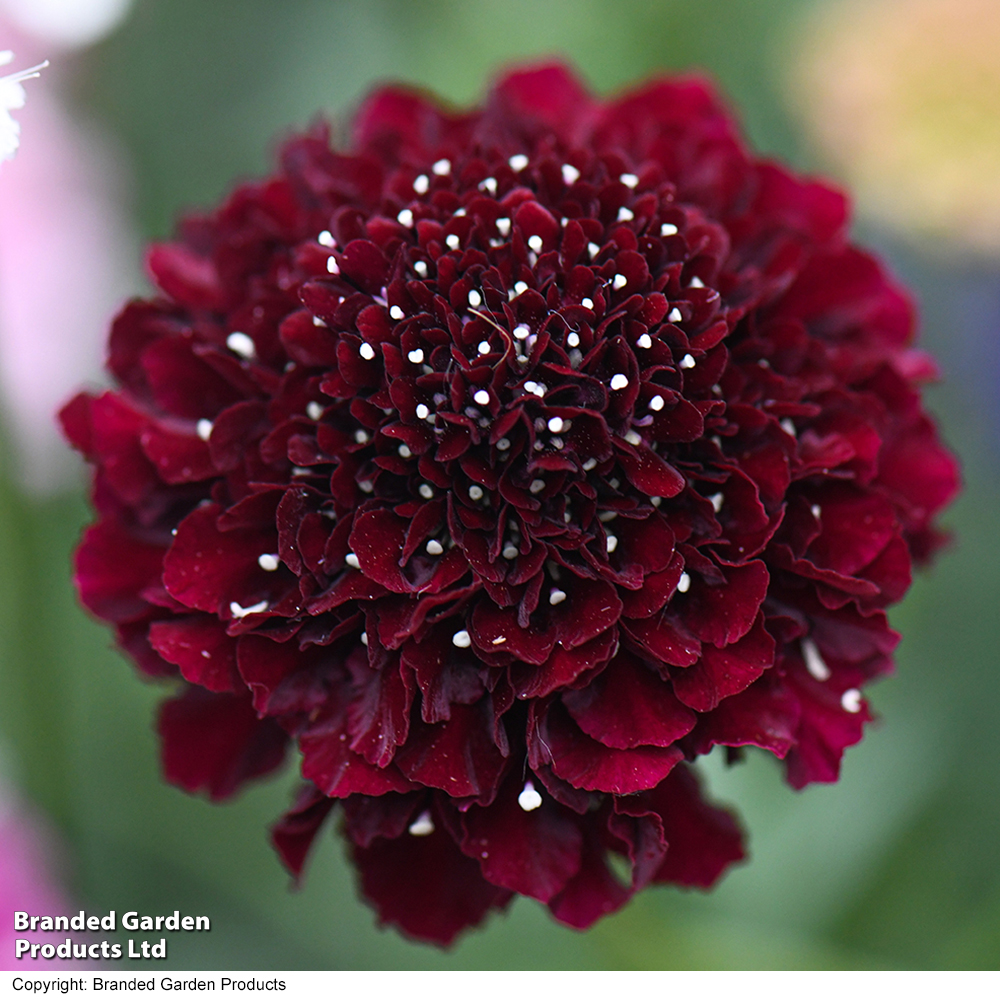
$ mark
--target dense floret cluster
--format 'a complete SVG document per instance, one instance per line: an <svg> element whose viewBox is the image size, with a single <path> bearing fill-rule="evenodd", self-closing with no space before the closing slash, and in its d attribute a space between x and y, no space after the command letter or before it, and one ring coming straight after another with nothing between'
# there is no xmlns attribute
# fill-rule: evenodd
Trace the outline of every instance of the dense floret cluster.
<svg viewBox="0 0 1000 1000"><path fill-rule="evenodd" d="M148 675L178 677L179 692L159 714L166 776L218 800L280 764L290 743L297 746L306 787L274 831L275 844L295 874L335 804L367 897L384 921L441 944L520 893L544 902L559 921L584 928L651 882L707 887L744 852L735 818L703 800L691 762L714 747L760 746L783 760L792 786L836 779L843 748L859 740L869 713L861 688L889 668L896 640L883 611L909 587L911 560L926 558L939 542L931 520L957 489L956 467L921 408L917 386L934 368L912 345L913 309L876 261L847 242L843 196L748 155L729 116L704 82L670 78L601 104L561 67L508 74L479 111L456 115L413 91L383 89L361 107L349 152L332 151L322 128L286 143L275 178L239 188L215 214L185 220L176 242L154 247L148 263L162 297L129 304L113 324L108 364L119 388L73 400L62 413L68 437L95 464L96 521L76 557L80 596Z"/></svg>

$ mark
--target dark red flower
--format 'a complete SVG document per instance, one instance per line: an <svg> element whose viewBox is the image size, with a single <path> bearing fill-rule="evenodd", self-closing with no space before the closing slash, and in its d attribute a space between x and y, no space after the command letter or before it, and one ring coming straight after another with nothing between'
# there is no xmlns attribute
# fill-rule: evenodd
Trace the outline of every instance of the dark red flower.
<svg viewBox="0 0 1000 1000"><path fill-rule="evenodd" d="M76 556L79 593L147 674L183 679L159 715L167 778L218 799L278 765L288 741L301 753L305 791L274 831L275 845L295 875L336 801L366 898L405 933L443 943L519 893L543 901L559 921L584 928L651 882L707 887L744 852L736 820L703 800L690 762L715 747L760 746L784 760L792 786L836 779L843 748L859 740L869 713L860 689L890 668L896 639L883 611L909 588L911 559L925 559L940 541L931 521L957 490L957 467L922 410L918 388L935 370L914 348L911 303L872 257L848 244L843 196L748 155L727 112L704 82L666 78L605 104L594 100L564 68L550 67L508 74L479 111L455 115L413 91L380 90L359 111L350 152L332 152L322 128L286 143L277 177L238 189L217 213L184 221L177 241L153 248L148 263L163 297L126 306L111 330L109 366L119 389L73 400L62 413L68 438L94 462L98 517ZM613 855L631 869L627 884L614 873Z"/></svg>

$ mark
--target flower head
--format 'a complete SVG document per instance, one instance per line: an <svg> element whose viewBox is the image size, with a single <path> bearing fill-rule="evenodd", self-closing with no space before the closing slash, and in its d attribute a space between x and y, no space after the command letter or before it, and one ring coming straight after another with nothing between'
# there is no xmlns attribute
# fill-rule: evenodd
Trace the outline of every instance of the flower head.
<svg viewBox="0 0 1000 1000"><path fill-rule="evenodd" d="M0 76L0 161L11 159L19 146L20 127L18 123L9 112L22 108L25 102L25 95L22 82L38 77L41 69L49 65L47 61L25 70ZM0 66L6 65L14 59L14 53L9 50L0 51Z"/></svg>
<svg viewBox="0 0 1000 1000"><path fill-rule="evenodd" d="M836 779L840 757L870 716L861 688L889 668L896 641L882 610L908 589L911 564L938 544L931 519L956 491L956 467L921 408L917 387L934 369L912 346L912 307L874 259L846 242L843 197L747 155L729 116L704 82L666 78L605 104L594 100L564 68L550 67L508 74L479 111L455 115L413 91L383 89L360 109L350 152L331 151L322 129L286 143L278 176L237 190L217 213L184 221L178 241L153 248L148 263L163 297L127 306L112 328L109 365L120 389L77 398L62 412L67 435L96 465L94 499L99 515L76 556L80 594L147 674L181 676L182 692L163 706L159 722L168 779L220 799L279 764L289 740L299 747L306 787L273 836L288 867L299 874L316 833L337 802L366 898L405 933L443 943L519 893L544 901L559 921L584 928L651 882L709 887L744 852L735 818L703 800L691 762L715 746L760 746L783 760L793 786ZM631 868L625 884L608 864L614 854Z"/></svg>

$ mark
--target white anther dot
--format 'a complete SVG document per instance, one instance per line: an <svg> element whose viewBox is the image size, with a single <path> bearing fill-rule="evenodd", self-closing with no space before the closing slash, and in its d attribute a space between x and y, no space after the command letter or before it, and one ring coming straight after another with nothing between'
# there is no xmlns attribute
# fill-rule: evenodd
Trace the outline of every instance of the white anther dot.
<svg viewBox="0 0 1000 1000"><path fill-rule="evenodd" d="M590 241L587 245L588 254L592 261L597 255L600 251L600 246Z"/></svg>
<svg viewBox="0 0 1000 1000"><path fill-rule="evenodd" d="M495 195L497 191L497 180L493 177L487 177L478 185L479 189L487 192L491 195Z"/></svg>
<svg viewBox="0 0 1000 1000"><path fill-rule="evenodd" d="M424 358L424 353L422 349L416 347L416 349L409 351L407 356L409 361L415 364L419 364L423 362Z"/></svg>
<svg viewBox="0 0 1000 1000"><path fill-rule="evenodd" d="M489 354L492 348L488 341L484 340L478 344L477 350L480 355L485 355Z"/></svg>
<svg viewBox="0 0 1000 1000"><path fill-rule="evenodd" d="M477 308L482 305L482 296L479 291L473 289L468 292L468 302L470 307Z"/></svg>
<svg viewBox="0 0 1000 1000"><path fill-rule="evenodd" d="M321 403L314 401L310 401L307 405L306 410L307 416L314 421L319 421L323 415L324 409Z"/></svg>
<svg viewBox="0 0 1000 1000"><path fill-rule="evenodd" d="M540 479L535 479L530 483L529 490L532 494L537 494L544 490L546 485L544 481Z"/></svg>
<svg viewBox="0 0 1000 1000"><path fill-rule="evenodd" d="M273 572L277 570L280 565L278 555L266 553L258 556L258 566L267 572Z"/></svg>
<svg viewBox="0 0 1000 1000"><path fill-rule="evenodd" d="M432 166L433 173L438 176L447 176L451 171L451 162L446 158L442 158L435 162Z"/></svg>
<svg viewBox="0 0 1000 1000"><path fill-rule="evenodd" d="M414 191L419 194L425 194L429 189L430 181L427 175L421 173L414 181L412 186Z"/></svg>
<svg viewBox="0 0 1000 1000"><path fill-rule="evenodd" d="M811 676L820 682L824 682L830 678L831 672L819 651L814 641L807 636L801 640L801 645L803 657L806 667Z"/></svg>
<svg viewBox="0 0 1000 1000"><path fill-rule="evenodd" d="M264 600L247 607L243 607L237 601L230 602L230 612L233 617L240 619L249 615L261 613L267 610L269 606L269 601Z"/></svg>
<svg viewBox="0 0 1000 1000"><path fill-rule="evenodd" d="M567 337L566 344L571 348L575 348L579 346L580 342L579 335L575 332L571 332Z"/></svg>
<svg viewBox="0 0 1000 1000"><path fill-rule="evenodd" d="M488 391L483 389L475 391L473 398L476 403L480 405L487 405L490 401L490 395Z"/></svg>
<svg viewBox="0 0 1000 1000"><path fill-rule="evenodd" d="M445 240L447 246L453 250L458 249L460 245L460 237L456 234L449 234Z"/></svg>
<svg viewBox="0 0 1000 1000"><path fill-rule="evenodd" d="M704 288L705 286L702 280L699 277L695 276L691 278L689 283L689 287L696 288Z"/></svg>
<svg viewBox="0 0 1000 1000"><path fill-rule="evenodd" d="M484 495L484 490L478 485L474 484L468 488L468 496L474 501L478 501L482 499Z"/></svg>
<svg viewBox="0 0 1000 1000"><path fill-rule="evenodd" d="M569 186L575 183L580 178L580 171L571 164L564 164L561 169L562 177L565 184Z"/></svg>
<svg viewBox="0 0 1000 1000"><path fill-rule="evenodd" d="M581 306L587 309L592 310L594 309L594 304L593 300L589 297L583 297L580 302Z"/></svg>
<svg viewBox="0 0 1000 1000"><path fill-rule="evenodd" d="M553 433L559 433L563 430L565 423L561 417L556 416L549 419L547 425L549 430Z"/></svg>
<svg viewBox="0 0 1000 1000"><path fill-rule="evenodd" d="M528 156L524 154L515 154L509 158L508 163L511 169L517 172L523 171L529 162Z"/></svg>
<svg viewBox="0 0 1000 1000"><path fill-rule="evenodd" d="M501 236L505 237L509 235L511 228L511 222L510 218L504 217L497 218L495 223L497 230Z"/></svg>
<svg viewBox="0 0 1000 1000"><path fill-rule="evenodd" d="M359 349L359 353L364 360L373 360L375 357L375 350L370 343L363 341Z"/></svg>
<svg viewBox="0 0 1000 1000"><path fill-rule="evenodd" d="M690 369L696 366L696 359L689 353L683 356L679 363L679 367L683 369Z"/></svg>
<svg viewBox="0 0 1000 1000"><path fill-rule="evenodd" d="M435 539L431 539L426 543L425 550L429 555L437 556L443 553L444 549L441 543Z"/></svg>
<svg viewBox="0 0 1000 1000"><path fill-rule="evenodd" d="M626 432L624 436L626 442L634 446L637 446L642 443L642 437L635 431L631 429Z"/></svg>
<svg viewBox="0 0 1000 1000"><path fill-rule="evenodd" d="M360 640L363 645L367 647L369 645L369 641L367 632L362 632L360 636Z"/></svg>
<svg viewBox="0 0 1000 1000"><path fill-rule="evenodd" d="M652 347L652 340L649 334L643 334L637 339L636 346L641 349L648 349Z"/></svg>
<svg viewBox="0 0 1000 1000"><path fill-rule="evenodd" d="M678 228L675 224L665 223L661 225L660 232L661 237L676 235L678 232Z"/></svg>
<svg viewBox="0 0 1000 1000"><path fill-rule="evenodd" d="M553 606L560 604L567 599L567 593L557 588L553 588L550 592L549 597L549 603Z"/></svg>
<svg viewBox="0 0 1000 1000"><path fill-rule="evenodd" d="M813 504L810 509L812 514L815 519L820 519L822 511L820 504Z"/></svg>
<svg viewBox="0 0 1000 1000"><path fill-rule="evenodd" d="M606 549L609 554L614 552L616 549L618 544L618 540L617 536L608 533L606 540Z"/></svg>
<svg viewBox="0 0 1000 1000"><path fill-rule="evenodd" d="M797 430L792 420L788 418L784 418L779 423L779 425L784 432L790 436L795 437L797 433Z"/></svg>
<svg viewBox="0 0 1000 1000"><path fill-rule="evenodd" d="M691 583L691 577L687 572L683 572L679 578L676 589L680 593L686 593L690 589Z"/></svg>
<svg viewBox="0 0 1000 1000"><path fill-rule="evenodd" d="M628 378L624 374L618 373L613 376L610 382L610 386L612 390L617 391L627 388L629 382Z"/></svg>
<svg viewBox="0 0 1000 1000"><path fill-rule="evenodd" d="M523 294L528 290L528 286L526 282L522 281L517 281L514 286L514 291L516 296L519 296Z"/></svg>
<svg viewBox="0 0 1000 1000"><path fill-rule="evenodd" d="M345 564L350 567L356 569L360 569L360 563L356 554L352 552L348 552L345 556Z"/></svg>
<svg viewBox="0 0 1000 1000"><path fill-rule="evenodd" d="M434 494L433 488L427 483L422 483L418 489L419 494L425 499L429 499L433 498Z"/></svg>
<svg viewBox="0 0 1000 1000"><path fill-rule="evenodd" d="M408 832L413 836L420 837L429 835L434 832L435 827L429 811L425 810L408 826Z"/></svg>
<svg viewBox="0 0 1000 1000"><path fill-rule="evenodd" d="M617 216L617 221L630 221L634 219L634 213L629 208L622 206L619 210Z"/></svg>
<svg viewBox="0 0 1000 1000"><path fill-rule="evenodd" d="M655 411L661 411L664 406L664 398L658 394L651 398L648 404L648 409Z"/></svg>
<svg viewBox="0 0 1000 1000"><path fill-rule="evenodd" d="M397 321L404 319L405 314L401 307L397 305L393 305L389 311L390 318Z"/></svg>
<svg viewBox="0 0 1000 1000"><path fill-rule="evenodd" d="M529 248L538 254L543 248L543 241L541 236L536 234L529 237L527 241Z"/></svg>
<svg viewBox="0 0 1000 1000"><path fill-rule="evenodd" d="M413 270L422 278L426 278L428 274L428 267L426 262L422 260L418 260L413 263Z"/></svg>
<svg viewBox="0 0 1000 1000"><path fill-rule="evenodd" d="M542 797L536 789L531 781L527 781L518 797L518 802L519 806L523 811L528 812L536 810L542 805L543 801Z"/></svg>
<svg viewBox="0 0 1000 1000"><path fill-rule="evenodd" d="M453 645L459 648L467 648L471 646L471 638L470 633L466 630L460 630L453 634L452 641Z"/></svg>
<svg viewBox="0 0 1000 1000"><path fill-rule="evenodd" d="M612 285L615 290L619 290L623 288L628 284L628 280L625 275L618 273L613 277Z"/></svg>
<svg viewBox="0 0 1000 1000"><path fill-rule="evenodd" d="M682 318L682 314L678 308L673 307L668 315L668 320L672 323L676 323L681 322Z"/></svg>
<svg viewBox="0 0 1000 1000"><path fill-rule="evenodd" d="M327 260L326 265L328 273L336 275L340 274L340 270L339 265L335 257L331 255Z"/></svg>
<svg viewBox="0 0 1000 1000"><path fill-rule="evenodd" d="M622 173L619 178L620 182L631 189L637 188L639 181L639 177L633 173Z"/></svg>
<svg viewBox="0 0 1000 1000"><path fill-rule="evenodd" d="M213 428L213 422L207 419L203 418L197 421L196 428L197 436L203 441L208 441L211 435Z"/></svg>
<svg viewBox="0 0 1000 1000"><path fill-rule="evenodd" d="M409 209L402 209L397 216L397 221L406 228L412 227L414 222L414 217L412 211Z"/></svg>
<svg viewBox="0 0 1000 1000"><path fill-rule="evenodd" d="M595 468L597 464L597 460L594 458L589 458L584 462L582 467L584 471L590 472Z"/></svg>
<svg viewBox="0 0 1000 1000"><path fill-rule="evenodd" d="M246 333L236 331L229 334L226 340L226 345L229 350L245 359L252 359L256 354L256 350L254 342Z"/></svg>
<svg viewBox="0 0 1000 1000"><path fill-rule="evenodd" d="M425 420L430 416L430 409L424 404L418 404L415 410L415 413L418 419Z"/></svg>
<svg viewBox="0 0 1000 1000"><path fill-rule="evenodd" d="M368 433L362 429L355 430L354 436L355 442L359 444L366 444L370 439Z"/></svg>
<svg viewBox="0 0 1000 1000"><path fill-rule="evenodd" d="M841 704L844 710L850 713L855 714L861 711L862 707L862 698L861 693L857 688L852 688L845 691L841 697Z"/></svg>
<svg viewBox="0 0 1000 1000"><path fill-rule="evenodd" d="M720 512L724 502L724 494L720 492L715 494L714 494L708 498L712 504L715 514Z"/></svg>
<svg viewBox="0 0 1000 1000"><path fill-rule="evenodd" d="M516 546L509 544L507 544L503 549L501 554L505 560L512 560L516 558L518 554L518 550Z"/></svg>
<svg viewBox="0 0 1000 1000"><path fill-rule="evenodd" d="M324 230L318 235L317 240L321 245L328 247L332 247L336 245L335 240L330 231Z"/></svg>

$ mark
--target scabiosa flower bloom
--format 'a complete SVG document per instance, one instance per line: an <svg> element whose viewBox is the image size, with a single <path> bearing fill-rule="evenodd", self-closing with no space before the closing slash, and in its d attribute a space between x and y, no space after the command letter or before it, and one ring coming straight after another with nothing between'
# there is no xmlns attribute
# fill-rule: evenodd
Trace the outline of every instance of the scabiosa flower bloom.
<svg viewBox="0 0 1000 1000"><path fill-rule="evenodd" d="M163 296L127 306L112 328L109 365L120 389L71 401L62 416L70 440L96 464L94 499L99 515L76 556L79 593L148 675L180 675L180 689L158 718L167 778L218 800L279 765L289 741L298 745L306 786L273 835L288 868L299 875L314 837L337 802L365 898L409 935L444 943L519 893L543 901L559 921L582 929L652 882L708 887L744 852L735 818L702 798L691 761L715 747L761 746L783 760L792 786L836 779L840 757L870 717L861 687L890 668L895 639L882 610L908 589L911 559L926 557L939 541L931 520L956 490L956 467L921 408L917 386L934 368L912 348L912 307L874 259L846 242L844 198L746 154L730 117L704 82L665 79L606 104L593 100L564 68L546 67L504 77L480 111L455 115L415 92L388 88L368 99L355 121L351 152L332 152L323 129L287 142L277 177L238 189L217 213L184 221L177 241L152 249L148 264Z"/></svg>

